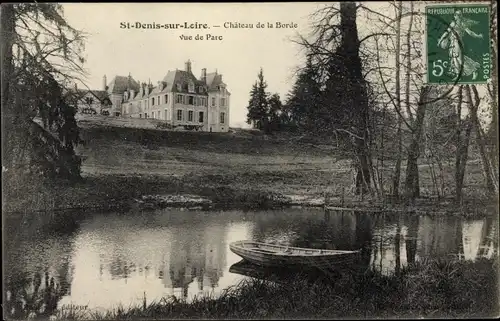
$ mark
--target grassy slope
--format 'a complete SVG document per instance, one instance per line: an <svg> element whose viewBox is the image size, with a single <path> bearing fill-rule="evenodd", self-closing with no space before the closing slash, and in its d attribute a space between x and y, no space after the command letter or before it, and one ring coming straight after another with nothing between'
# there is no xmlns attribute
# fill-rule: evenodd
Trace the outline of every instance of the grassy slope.
<svg viewBox="0 0 500 321"><path fill-rule="evenodd" d="M311 198L322 198L325 191L339 197L344 192L349 197L352 179L350 161L334 146L286 134L269 137L252 130L235 130L230 133L177 132L154 129L155 125L148 120L145 124L125 119L87 117L80 120L81 136L85 143L77 148L77 153L83 156L82 174L85 180L76 184L57 184L48 190L30 182L20 182L6 189L11 195L6 210L22 209L27 210L72 207L129 205L132 199L149 194L178 193L195 193L219 202L254 203L258 206L265 201L268 193L278 193L290 196L299 195ZM465 194L478 200L483 192L480 162L474 161L469 164L467 172ZM432 183L428 166L422 164L420 181L423 195L432 193ZM454 168L451 164L444 168L445 184L449 192L453 191ZM387 161L384 176L387 191L389 188L391 170ZM29 197L18 198L20 190Z"/></svg>

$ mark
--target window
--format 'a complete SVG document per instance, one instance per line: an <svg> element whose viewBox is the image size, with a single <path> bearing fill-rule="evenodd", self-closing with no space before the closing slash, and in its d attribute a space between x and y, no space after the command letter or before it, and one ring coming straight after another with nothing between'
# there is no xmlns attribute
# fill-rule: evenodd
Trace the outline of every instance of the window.
<svg viewBox="0 0 500 321"><path fill-rule="evenodd" d="M152 115L153 120L155 117L155 112L153 110Z"/></svg>
<svg viewBox="0 0 500 321"><path fill-rule="evenodd" d="M150 105L154 106L155 104L155 98L153 97L151 101L153 103Z"/></svg>
<svg viewBox="0 0 500 321"><path fill-rule="evenodd" d="M189 92L193 92L195 91L195 87L193 83L189 83L188 88Z"/></svg>
<svg viewBox="0 0 500 321"><path fill-rule="evenodd" d="M188 111L188 121L191 122L193 121L193 111Z"/></svg>
<svg viewBox="0 0 500 321"><path fill-rule="evenodd" d="M148 118L148 114L146 112L145 114L145 118Z"/></svg>
<svg viewBox="0 0 500 321"><path fill-rule="evenodd" d="M204 113L203 112L199 112L199 122L202 123L204 122Z"/></svg>
<svg viewBox="0 0 500 321"><path fill-rule="evenodd" d="M177 120L180 121L182 120L183 112L182 110L177 110Z"/></svg>
<svg viewBox="0 0 500 321"><path fill-rule="evenodd" d="M157 99L157 104L160 105L161 103L161 99L160 101L161 96L158 96Z"/></svg>
<svg viewBox="0 0 500 321"><path fill-rule="evenodd" d="M182 103L182 95L179 95L179 93L176 97L176 103Z"/></svg>
<svg viewBox="0 0 500 321"><path fill-rule="evenodd" d="M139 118L142 118L142 113L140 113L139 116Z"/></svg>
<svg viewBox="0 0 500 321"><path fill-rule="evenodd" d="M223 124L224 124L225 120L225 114L226 113L222 112L220 114L220 123Z"/></svg>
<svg viewBox="0 0 500 321"><path fill-rule="evenodd" d="M169 115L167 111L167 109L165 109L164 112L164 116L165 120L169 120Z"/></svg>
<svg viewBox="0 0 500 321"><path fill-rule="evenodd" d="M212 106L216 106L215 105L216 100L215 97L212 97Z"/></svg>
<svg viewBox="0 0 500 321"><path fill-rule="evenodd" d="M194 102L194 98L196 97L192 96L188 96L188 103L189 105L193 105L195 104Z"/></svg>
<svg viewBox="0 0 500 321"><path fill-rule="evenodd" d="M164 100L165 104L168 103L168 95L167 93L164 97Z"/></svg>
<svg viewBox="0 0 500 321"><path fill-rule="evenodd" d="M181 84L177 84L176 86L178 91L181 91L182 89L182 88Z"/></svg>
<svg viewBox="0 0 500 321"><path fill-rule="evenodd" d="M220 106L223 107L225 106L225 103L226 99L225 98L221 98L220 101Z"/></svg>
<svg viewBox="0 0 500 321"><path fill-rule="evenodd" d="M93 103L93 98L91 97L86 97L85 100L86 103L90 105L91 104Z"/></svg>

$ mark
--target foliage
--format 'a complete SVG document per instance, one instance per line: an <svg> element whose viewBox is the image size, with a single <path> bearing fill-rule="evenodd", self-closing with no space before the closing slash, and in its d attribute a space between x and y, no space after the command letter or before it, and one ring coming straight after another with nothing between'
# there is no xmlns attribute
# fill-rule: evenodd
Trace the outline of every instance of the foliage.
<svg viewBox="0 0 500 321"><path fill-rule="evenodd" d="M258 79L252 87L250 94L250 98L248 108L247 121L249 124L253 124L253 127L262 130L268 127L269 118L268 120L269 111L268 94L266 91L268 85L266 81L264 80L263 69L261 68L258 74Z"/></svg>
<svg viewBox="0 0 500 321"><path fill-rule="evenodd" d="M321 106L320 103L321 85L317 78L317 71L314 66L311 58L309 57L304 68L299 71L296 81L288 95L285 110L287 117L286 121L291 126L297 127L304 130L312 130L314 127L314 122L319 119L318 110Z"/></svg>
<svg viewBox="0 0 500 321"><path fill-rule="evenodd" d="M276 93L272 94L266 91L268 85L266 81L264 80L263 69L261 68L258 74L258 79L251 88L247 117L247 123L253 125L253 128L261 130L270 133L281 129L283 123L286 123L287 115L283 111L283 106L279 94Z"/></svg>
<svg viewBox="0 0 500 321"><path fill-rule="evenodd" d="M2 38L5 44L2 49L5 56L4 67L2 74L2 117L8 134L4 142L4 153L3 162L7 170L15 171L20 169L24 173L39 174L43 177L56 176L79 177L80 160L74 154L74 145L79 143L79 133L75 118L76 108L73 104L72 93L65 90L69 82L84 74L81 65L84 61L82 55L84 35L70 26L63 16L62 6L58 4L35 4L12 4L2 5ZM42 120L43 129L38 128L34 119L38 117ZM30 169L34 165L39 169L35 173Z"/></svg>

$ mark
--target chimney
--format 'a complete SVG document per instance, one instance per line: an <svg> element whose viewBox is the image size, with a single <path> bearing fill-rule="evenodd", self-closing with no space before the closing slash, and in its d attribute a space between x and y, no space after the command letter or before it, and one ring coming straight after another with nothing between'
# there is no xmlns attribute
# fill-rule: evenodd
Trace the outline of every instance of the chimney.
<svg viewBox="0 0 500 321"><path fill-rule="evenodd" d="M202 70L201 79L205 84L206 82L206 68L203 68Z"/></svg>
<svg viewBox="0 0 500 321"><path fill-rule="evenodd" d="M132 78L130 72L129 73L127 80L127 89L130 89L131 87Z"/></svg>
<svg viewBox="0 0 500 321"><path fill-rule="evenodd" d="M191 73L191 62L189 59L185 64L185 71Z"/></svg>
<svg viewBox="0 0 500 321"><path fill-rule="evenodd" d="M107 90L107 78L105 74L103 77L103 90Z"/></svg>

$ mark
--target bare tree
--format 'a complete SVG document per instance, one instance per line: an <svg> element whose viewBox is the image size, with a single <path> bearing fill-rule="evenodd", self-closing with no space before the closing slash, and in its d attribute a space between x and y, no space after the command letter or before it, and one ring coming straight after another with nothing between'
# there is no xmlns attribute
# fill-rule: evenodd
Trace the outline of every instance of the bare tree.
<svg viewBox="0 0 500 321"><path fill-rule="evenodd" d="M472 128L472 122L470 119L470 114L463 122L461 118L462 114L463 90L463 86L460 86L458 90L457 115L456 132L456 148L455 175L455 198L458 203L462 203L462 195L466 165L468 154L469 144ZM475 108L470 96L470 88L466 86L467 103L471 109ZM463 138L462 137L462 133L464 126L465 128Z"/></svg>

